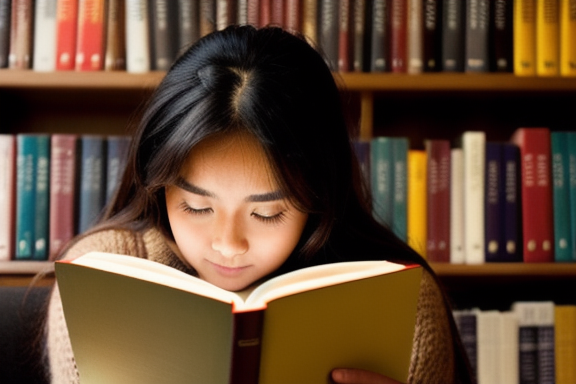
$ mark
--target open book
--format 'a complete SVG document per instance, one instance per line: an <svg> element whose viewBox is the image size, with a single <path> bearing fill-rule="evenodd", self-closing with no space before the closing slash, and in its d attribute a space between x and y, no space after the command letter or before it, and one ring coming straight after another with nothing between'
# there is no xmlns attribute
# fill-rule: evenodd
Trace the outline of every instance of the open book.
<svg viewBox="0 0 576 384"><path fill-rule="evenodd" d="M407 266L384 261L346 262L307 268L275 277L245 292L235 293L223 290L197 278L156 262L127 256L93 252L71 261L57 262L55 268L66 320L75 357L82 383L139 383L261 383L326 383L331 370L338 367L369 369L406 383L410 360L422 268L416 265Z"/></svg>

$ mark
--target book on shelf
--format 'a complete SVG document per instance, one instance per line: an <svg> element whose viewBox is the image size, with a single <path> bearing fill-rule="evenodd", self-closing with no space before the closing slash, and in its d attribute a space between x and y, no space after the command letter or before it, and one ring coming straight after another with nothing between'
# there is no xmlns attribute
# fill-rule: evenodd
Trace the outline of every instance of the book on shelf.
<svg viewBox="0 0 576 384"><path fill-rule="evenodd" d="M80 139L80 175L78 197L78 224L77 233L82 233L89 229L95 223L99 216L105 203L106 187L105 188L106 154L106 140L105 136L97 135L81 135Z"/></svg>
<svg viewBox="0 0 576 384"><path fill-rule="evenodd" d="M569 175L568 180L568 185L570 205L569 212L570 218L569 220L571 228L576 228L576 131L569 131L567 134L568 158L568 171ZM576 256L576 231L571 230L570 237L571 235L572 254Z"/></svg>
<svg viewBox="0 0 576 384"><path fill-rule="evenodd" d="M407 31L407 72L411 74L421 73L423 70L422 34L423 28L423 11L421 5L421 0L407 0L408 4Z"/></svg>
<svg viewBox="0 0 576 384"><path fill-rule="evenodd" d="M442 7L442 48L442 70L450 72L464 72L465 43L465 25L465 3L460 0L443 0Z"/></svg>
<svg viewBox="0 0 576 384"><path fill-rule="evenodd" d="M513 72L513 4L514 0L490 0L490 7L489 32L489 67L491 72Z"/></svg>
<svg viewBox="0 0 576 384"><path fill-rule="evenodd" d="M178 37L179 32L178 27L178 13L177 3L173 1L157 0L149 1L149 15L150 39L151 69L167 71L177 57L179 44Z"/></svg>
<svg viewBox="0 0 576 384"><path fill-rule="evenodd" d="M407 73L407 45L408 5L406 0L391 0L390 7L390 70L394 73Z"/></svg>
<svg viewBox="0 0 576 384"><path fill-rule="evenodd" d="M236 6L236 2L220 0L215 0L215 22L216 30L221 30L225 28L229 25L237 23L236 22L237 11ZM282 26L281 23L276 25Z"/></svg>
<svg viewBox="0 0 576 384"><path fill-rule="evenodd" d="M368 0L354 0L352 8L353 15L352 24L352 29L353 33L352 46L353 51L352 56L352 70L356 72L367 72L369 69L369 57L368 55L370 47L370 30L367 24L369 8L370 5Z"/></svg>
<svg viewBox="0 0 576 384"><path fill-rule="evenodd" d="M151 67L150 56L150 43L149 28L148 5L148 0L126 0L125 24L126 44L126 71L130 73L144 73L150 71Z"/></svg>
<svg viewBox="0 0 576 384"><path fill-rule="evenodd" d="M302 17L302 11L301 0L286 0L285 15L285 28L289 31L301 31ZM247 22L243 22L239 20L239 24L246 24ZM246 7L243 8L246 9ZM246 18L243 19L246 20Z"/></svg>
<svg viewBox="0 0 576 384"><path fill-rule="evenodd" d="M199 0L178 0L177 8L178 6L178 48L181 52L190 46L190 45L198 40L200 36L199 23Z"/></svg>
<svg viewBox="0 0 576 384"><path fill-rule="evenodd" d="M513 50L514 74L520 76L534 76L536 73L536 0L515 0L513 14Z"/></svg>
<svg viewBox="0 0 576 384"><path fill-rule="evenodd" d="M105 53L106 11L107 2L104 0L79 0L78 9L78 23L77 28L75 69L79 71L98 71L104 68Z"/></svg>
<svg viewBox="0 0 576 384"><path fill-rule="evenodd" d="M200 13L199 24L200 38L216 30L216 26L215 22L216 18L215 0L200 0ZM253 5L256 8L260 7L257 1L252 1L248 3ZM259 9L257 9L257 13L259 18Z"/></svg>
<svg viewBox="0 0 576 384"><path fill-rule="evenodd" d="M33 61L32 68L36 71L50 72L55 70L56 62L56 26L57 0L36 0L35 4L34 25L33 54Z"/></svg>
<svg viewBox="0 0 576 384"><path fill-rule="evenodd" d="M427 196L426 191L427 185L427 155L425 150L409 149L407 157L407 243L422 256L426 258L427 230L427 219L424 213L427 212Z"/></svg>
<svg viewBox="0 0 576 384"><path fill-rule="evenodd" d="M305 37L313 46L317 46L318 40L318 0L302 0L302 32ZM249 11L251 2L249 2ZM250 24L256 25L252 23Z"/></svg>
<svg viewBox="0 0 576 384"><path fill-rule="evenodd" d="M10 134L0 134L0 167L3 171L0 174L0 261L7 261L13 258L15 247L15 229L14 225L15 215L15 196L16 174L16 140L14 135Z"/></svg>
<svg viewBox="0 0 576 384"><path fill-rule="evenodd" d="M125 4L125 0L108 0L106 12L106 41L104 55L104 69L108 71L119 70L126 70L126 45L125 24L126 20L125 13L126 9Z"/></svg>
<svg viewBox="0 0 576 384"><path fill-rule="evenodd" d="M9 60L9 68L14 69L28 69L32 67L33 40L34 8L34 2L31 0L12 0L11 10L10 33Z"/></svg>
<svg viewBox="0 0 576 384"><path fill-rule="evenodd" d="M408 376L422 268L414 265L406 266L383 261L338 263L308 268L275 277L244 293L225 291L197 278L156 262L127 256L98 253L89 253L73 261L56 262L56 274L75 359L83 383L123 383L134 380L140 383L183 382L195 377L200 382L226 383L237 382L286 383L324 382L331 369L340 366L368 369L405 382ZM403 292L397 296L389 292Z"/></svg>
<svg viewBox="0 0 576 384"><path fill-rule="evenodd" d="M370 59L370 72L388 72L390 69L390 20L389 16L390 12L390 5L388 0L375 0L372 2L371 17L371 36Z"/></svg>
<svg viewBox="0 0 576 384"><path fill-rule="evenodd" d="M556 367L555 374L556 384L570 384L576 382L576 364L573 363L576 356L576 305L556 305L554 314L555 324L555 351L554 351Z"/></svg>
<svg viewBox="0 0 576 384"><path fill-rule="evenodd" d="M478 373L477 363L478 359L478 353L477 316L478 309L453 309L453 315L457 329L459 333L463 348L468 358L473 377L477 377Z"/></svg>
<svg viewBox="0 0 576 384"><path fill-rule="evenodd" d="M462 147L451 148L451 158L450 163L451 167L450 174L450 262L454 264L465 264L464 241L464 186L463 182L464 174L464 160Z"/></svg>
<svg viewBox="0 0 576 384"><path fill-rule="evenodd" d="M465 53L465 72L489 72L489 0L466 0L465 5L466 12Z"/></svg>
<svg viewBox="0 0 576 384"><path fill-rule="evenodd" d="M521 168L521 206L523 231L523 261L528 262L554 262L554 254L553 211L551 177L551 155L550 130L546 128L518 128L511 137L511 142L515 144L520 148Z"/></svg>
<svg viewBox="0 0 576 384"><path fill-rule="evenodd" d="M422 48L423 72L439 72L442 68L442 21L441 0L422 0Z"/></svg>
<svg viewBox="0 0 576 384"><path fill-rule="evenodd" d="M560 30L560 72L562 76L576 76L576 18L575 14L576 4L576 0L560 0L559 20Z"/></svg>
<svg viewBox="0 0 576 384"><path fill-rule="evenodd" d="M319 8L318 35L318 44L330 69L334 71L338 71L339 48L338 34L339 26L338 2L330 0L319 0L318 4Z"/></svg>
<svg viewBox="0 0 576 384"><path fill-rule="evenodd" d="M503 246L502 253L503 261L510 262L519 262L523 260L522 247L522 231L521 188L520 151L517 145L507 143L503 143L502 148L502 168L504 188L504 211Z"/></svg>
<svg viewBox="0 0 576 384"><path fill-rule="evenodd" d="M539 76L559 76L559 50L560 46L559 13L559 0L538 0L536 3L536 74Z"/></svg>
<svg viewBox="0 0 576 384"><path fill-rule="evenodd" d="M353 56L354 51L353 46L354 41L353 38L353 17L352 0L340 0L338 7L338 33L337 37L338 43L338 63L337 67L339 72L351 72L353 65Z"/></svg>
<svg viewBox="0 0 576 384"><path fill-rule="evenodd" d="M7 68L9 64L10 35L11 4L11 0L0 0L0 68Z"/></svg>
<svg viewBox="0 0 576 384"><path fill-rule="evenodd" d="M77 40L78 12L79 0L57 0L57 19L56 52L56 70L75 70L76 50Z"/></svg>
<svg viewBox="0 0 576 384"><path fill-rule="evenodd" d="M114 135L106 137L106 143L107 147L106 152L107 157L106 164L106 196L105 201L108 202L115 193L125 168L128 157L129 146L131 141L131 137L123 135Z"/></svg>
<svg viewBox="0 0 576 384"><path fill-rule="evenodd" d="M504 256L505 248L504 237L505 217L506 213L505 206L505 186L503 158L503 145L498 142L490 142L486 143L485 187L485 258L486 262L507 261Z"/></svg>

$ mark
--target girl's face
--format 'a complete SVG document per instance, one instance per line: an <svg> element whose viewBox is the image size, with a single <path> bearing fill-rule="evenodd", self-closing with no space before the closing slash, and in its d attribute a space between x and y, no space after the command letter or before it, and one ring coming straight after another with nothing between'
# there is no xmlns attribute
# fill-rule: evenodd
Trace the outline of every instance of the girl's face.
<svg viewBox="0 0 576 384"><path fill-rule="evenodd" d="M170 225L181 258L197 271L200 278L227 290L236 291L242 289L279 268L289 256L298 242L307 220L307 215L297 209L282 195L274 181L266 156L255 139L247 135L234 135L229 138L208 140L196 147L188 158L180 173L180 180L177 184L166 188L166 203Z"/></svg>

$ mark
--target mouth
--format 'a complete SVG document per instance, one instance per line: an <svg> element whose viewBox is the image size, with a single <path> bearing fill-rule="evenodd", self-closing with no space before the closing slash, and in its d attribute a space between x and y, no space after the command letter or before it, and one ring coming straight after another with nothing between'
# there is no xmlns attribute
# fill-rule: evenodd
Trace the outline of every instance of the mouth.
<svg viewBox="0 0 576 384"><path fill-rule="evenodd" d="M229 277L237 276L247 269L250 266L234 267L230 267L222 265L209 261L207 262L221 275Z"/></svg>

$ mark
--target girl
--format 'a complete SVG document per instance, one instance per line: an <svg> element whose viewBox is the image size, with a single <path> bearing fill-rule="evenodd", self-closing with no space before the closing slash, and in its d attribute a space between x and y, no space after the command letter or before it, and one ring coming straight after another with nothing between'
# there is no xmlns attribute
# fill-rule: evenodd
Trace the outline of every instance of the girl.
<svg viewBox="0 0 576 384"><path fill-rule="evenodd" d="M370 204L352 148L338 90L331 73L322 57L301 38L277 28L258 29L244 26L228 28L202 38L177 60L153 95L133 140L128 165L117 193L98 225L74 241L64 254L64 258L73 258L94 250L132 255L151 259L195 275L225 289L239 290L262 278L313 265L343 261L381 259L422 264L425 268L418 308L418 315L409 378L409 383L472 383L447 301L425 261L372 217ZM49 305L47 327L47 349L52 381L59 384L79 382L56 287ZM342 367L331 372L332 378L337 383L391 383L389 379L373 373Z"/></svg>

